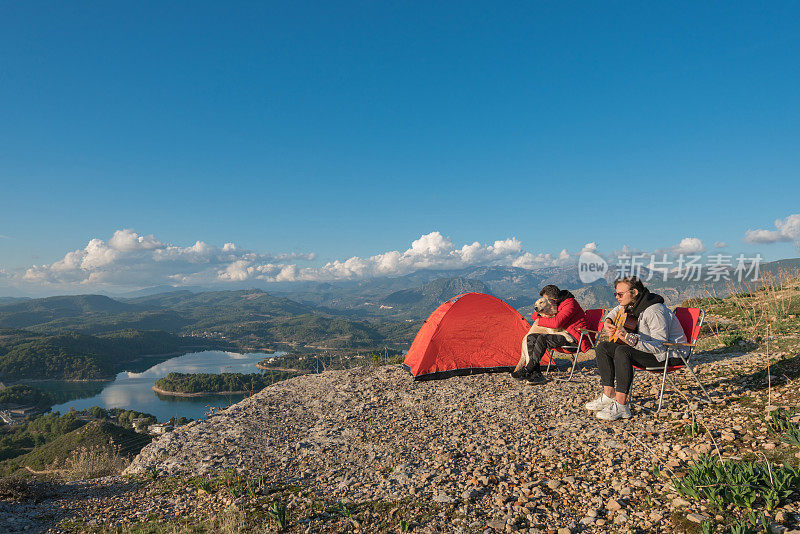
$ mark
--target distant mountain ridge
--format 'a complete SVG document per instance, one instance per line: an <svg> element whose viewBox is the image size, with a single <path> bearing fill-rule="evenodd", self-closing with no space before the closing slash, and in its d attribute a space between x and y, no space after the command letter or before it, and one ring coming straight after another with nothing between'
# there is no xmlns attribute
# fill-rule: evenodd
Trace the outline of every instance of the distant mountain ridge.
<svg viewBox="0 0 800 534"><path fill-rule="evenodd" d="M392 309L397 308L407 314L419 316L421 314L427 316L432 308L434 309L442 303L459 294L473 292L490 293L489 287L480 280L457 277L458 278L440 278L427 283L418 288L397 291L389 294L381 300L381 304Z"/></svg>
<svg viewBox="0 0 800 534"><path fill-rule="evenodd" d="M457 284L448 289L446 280L478 281L485 287L474 285L471 290L492 294L504 300L525 314L529 314L541 288L550 283L571 291L584 308L610 307L616 305L611 284L617 273L616 266L611 266L603 279L587 285L580 280L576 265L541 267L533 270L507 266L489 266L450 270L421 270L401 277L371 279L357 282L307 283L302 290L277 292L291 299L325 309L331 313L340 313L361 317L406 318L424 319L442 302L461 292ZM663 281L657 273L641 268L640 274L649 288L662 295L670 306L675 306L688 299L708 293L725 296L737 285L725 279L693 281L673 278ZM788 259L761 264L761 273L776 273L780 270L800 272L800 259ZM428 300L424 299L426 285L436 281L445 289ZM728 274L733 275L731 267Z"/></svg>
<svg viewBox="0 0 800 534"><path fill-rule="evenodd" d="M0 326L11 328L24 328L39 324L71 318L88 317L86 316L145 312L147 308L133 304L121 302L103 295L77 295L75 296L58 296L18 301L12 303L0 304Z"/></svg>
<svg viewBox="0 0 800 534"><path fill-rule="evenodd" d="M504 300L525 315L529 315L542 287L551 284L570 290L585 309L615 306L611 285L615 272L613 265L604 278L588 285L581 283L576 266L568 265L532 270L506 266L479 267L450 270L422 270L399 277L337 282L305 282L288 291L265 291L259 288L197 292L181 289L123 299L97 295L63 296L0 302L0 327L15 328L50 335L72 332L90 335L102 335L123 330L151 331L156 330L231 344L245 350L274 347L274 343L292 343L301 346L364 347L389 343L405 344L413 339L417 322L423 320L443 302L461 293L474 292L488 293ZM723 296L737 289L736 285L724 280L699 282L677 279L662 280L656 276L645 282L651 290L662 295L671 307L693 297L712 295ZM776 273L781 270L798 271L800 259L787 259L760 265L763 273ZM651 276L644 270L645 280Z"/></svg>
<svg viewBox="0 0 800 534"><path fill-rule="evenodd" d="M42 365L41 358L50 357L47 373L54 374L52 355L59 351L58 346L68 341L70 358L80 356L79 344L85 347L89 359L75 365L70 375L92 376L105 375L114 370L107 358L94 358L102 351L95 348L98 343L93 336L106 336L122 331L144 332L159 331L182 336L185 345L254 351L267 349L274 350L277 343L314 347L374 347L409 343L416 331L415 323L404 321L368 321L361 317L350 317L341 312L331 313L325 308L301 303L257 289L198 293L182 290L140 297L122 301L99 295L59 296L0 305L0 327L22 329L10 345L0 349L0 369L5 362L19 370L22 360L17 355L29 356L31 347L23 347L22 334L78 337L54 339L36 361L36 365ZM9 369L5 370L9 376L20 374Z"/></svg>

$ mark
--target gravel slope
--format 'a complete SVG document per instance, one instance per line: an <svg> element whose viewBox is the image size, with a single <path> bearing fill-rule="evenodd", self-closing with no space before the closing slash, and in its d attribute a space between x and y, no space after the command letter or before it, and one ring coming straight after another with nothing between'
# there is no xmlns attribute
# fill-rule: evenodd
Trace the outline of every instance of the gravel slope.
<svg viewBox="0 0 800 534"><path fill-rule="evenodd" d="M382 512L364 512L352 518L314 512L321 504L389 502L388 516L425 509L426 520L411 525L415 532L473 532L482 530L544 532L683 532L681 521L699 522L718 513L682 499L670 489L670 478L684 474L687 463L700 452L716 452L733 457L750 453L790 456L795 453L769 435L763 425L766 380L755 374L766 366L763 353L701 355L697 370L718 404L710 406L688 403L678 394L669 390L661 416L652 415L659 377L637 372L634 419L610 423L598 421L582 405L599 393L599 378L590 359L569 383L555 380L536 386L514 380L507 374L486 374L415 383L401 366L369 367L297 377L271 386L230 408L180 428L146 446L125 473L154 475L173 489L165 493L157 484L131 484L119 477L75 483L46 504L53 512L53 522L66 517L83 518L90 524L124 525L153 515L164 520L219 512L237 503L198 491L184 478L232 468L249 477L263 475L275 488L290 483L304 490L289 499L293 532L395 532L398 526ZM797 379L772 376L773 405L797 406L800 395ZM797 499L776 512L775 532L797 527L800 512ZM683 431L693 418L707 429L692 437ZM20 507L16 531L36 521ZM250 506L245 498L238 506Z"/></svg>
<svg viewBox="0 0 800 534"><path fill-rule="evenodd" d="M656 376L637 372L636 386L642 405L634 408L635 417L628 421L600 422L582 406L599 393L599 377L589 364L570 382L552 380L538 387L514 380L507 374L486 374L415 383L401 366L363 368L303 376L280 383L206 420L183 428L147 446L126 472L141 473L152 468L165 475L201 474L229 467L303 485L328 499L349 501L396 500L409 495L443 504L458 504L462 528L490 527L513 531L521 514L529 523L554 528L589 529L630 526L657 530L673 510L693 511L684 501L666 493L665 476L657 480L650 471L654 465L677 470L692 456L712 449L711 435L688 444L673 442L674 428L690 417L686 402L674 391L667 394L665 408L659 418L644 410L654 406ZM718 399L744 389L732 381L714 382L714 377L748 365L758 366L760 354L700 358L698 367ZM732 423L716 409L691 405L717 436Z"/></svg>

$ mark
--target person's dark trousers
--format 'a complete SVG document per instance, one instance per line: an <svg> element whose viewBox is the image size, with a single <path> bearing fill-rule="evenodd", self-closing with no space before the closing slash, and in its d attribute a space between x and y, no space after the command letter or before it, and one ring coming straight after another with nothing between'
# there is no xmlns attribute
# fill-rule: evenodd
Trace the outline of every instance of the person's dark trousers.
<svg viewBox="0 0 800 534"><path fill-rule="evenodd" d="M555 334L530 334L527 339L528 351L530 359L525 369L525 373L529 374L534 371L541 372L540 365L541 359L547 350L553 348L569 345L574 345L574 343L567 340L563 335Z"/></svg>
<svg viewBox="0 0 800 534"><path fill-rule="evenodd" d="M628 394L633 379L633 364L642 367L664 366L664 362L658 361L654 354L638 350L628 345L606 341L600 341L595 348L597 365L601 376L601 385L605 386L614 387L616 392ZM671 364L674 359L670 359Z"/></svg>

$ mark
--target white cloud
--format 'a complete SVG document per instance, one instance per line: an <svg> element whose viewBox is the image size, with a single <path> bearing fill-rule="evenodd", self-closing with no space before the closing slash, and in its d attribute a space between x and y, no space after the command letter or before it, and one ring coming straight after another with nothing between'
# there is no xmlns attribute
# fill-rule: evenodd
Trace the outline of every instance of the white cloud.
<svg viewBox="0 0 800 534"><path fill-rule="evenodd" d="M787 236L782 235L781 233L775 230L769 230L760 229L756 230L747 230L745 234L744 241L753 244L776 243L774 242L790 241L791 239Z"/></svg>
<svg viewBox="0 0 800 534"><path fill-rule="evenodd" d="M511 238L501 241L495 241L493 245L487 248L496 255L519 253L522 249L522 242L515 238Z"/></svg>
<svg viewBox="0 0 800 534"><path fill-rule="evenodd" d="M779 219L775 221L776 230L759 229L746 231L744 241L753 244L766 244L780 242L794 242L800 251L800 214L792 214L783 219Z"/></svg>
<svg viewBox="0 0 800 534"><path fill-rule="evenodd" d="M714 243L714 247L717 248L725 248L728 246L726 242L720 241L718 241Z"/></svg>
<svg viewBox="0 0 800 534"><path fill-rule="evenodd" d="M549 253L545 254L540 253L535 255L529 252L526 252L517 258L512 262L512 266L521 268L530 269L554 265L556 260Z"/></svg>
<svg viewBox="0 0 800 534"><path fill-rule="evenodd" d="M140 235L131 228L115 231L107 241L97 238L91 239L84 248L68 252L63 258L49 265L33 265L22 273L0 273L0 277L17 285L37 286L41 288L71 288L83 291L113 287L144 287L162 284L177 285L201 285L239 283L251 281L274 282L355 280L384 276L399 276L423 269L459 269L482 266L512 266L527 269L571 265L582 252L598 253L597 242L589 242L574 256L565 248L556 254L527 252L518 238L511 237L486 244L475 242L459 245L437 231L427 233L412 241L407 249L386 251L369 257L354 256L321 264L301 264L317 259L313 253L293 253L265 254L240 248L230 241L219 247L198 239L193 245L183 246L164 242L151 235ZM693 254L705 251L702 240L688 236L677 245L661 250L674 253ZM640 255L643 251L625 246L604 256L610 263L622 256ZM791 224L783 224L782 228L790 228Z"/></svg>
<svg viewBox="0 0 800 534"><path fill-rule="evenodd" d="M684 255L692 255L701 254L707 250L701 239L694 237L685 237L676 245L664 248L656 249L653 254Z"/></svg>
<svg viewBox="0 0 800 534"><path fill-rule="evenodd" d="M437 255L451 251L453 249L453 245L451 241L443 237L440 232L436 231L422 236L418 239L412 242L411 247L407 252L410 255L416 255L420 256L431 255Z"/></svg>
<svg viewBox="0 0 800 534"><path fill-rule="evenodd" d="M108 242L108 246L116 250L124 252L128 252L140 249L143 250L152 250L158 248L163 247L163 244L156 240L152 234L147 236L141 236L129 229L117 230Z"/></svg>
<svg viewBox="0 0 800 534"><path fill-rule="evenodd" d="M152 235L140 235L129 228L115 231L107 241L97 238L91 239L84 248L69 252L61 259L49 265L33 265L21 274L5 276L23 283L56 286L68 285L87 286L125 286L136 287L161 284L173 284L212 283L216 281L245 281L256 277L276 276L284 265L273 266L273 262L281 262L286 259L297 260L313 259L313 254L301 254L293 253L276 256L241 249L233 243L225 243L221 249L198 239L193 245L184 247L159 241Z"/></svg>
<svg viewBox="0 0 800 534"><path fill-rule="evenodd" d="M243 249L230 242L218 247L199 240L187 247L163 242L152 235L140 235L132 229L117 230L108 240L92 238L84 248L66 253L63 258L49 265L33 265L23 273L14 274L4 273L4 277L23 284L56 287L88 288L92 286L107 287L141 287L162 284L180 285L243 282L254 280L269 282L300 281L327 281L403 275L422 269L458 269L473 266L510 265L526 268L532 268L569 263L573 258L565 248L555 257L549 254L533 254L523 250L522 242L515 237L495 241L490 244L475 242L458 247L447 237L438 232L431 232L413 240L407 250L393 250L364 258L355 256L347 259L331 261L320 266L300 266L299 261L312 261L317 257L312 253L263 254Z"/></svg>
<svg viewBox="0 0 800 534"><path fill-rule="evenodd" d="M707 251L703 243L699 238L693 237L686 237L681 240L679 244L674 247L674 254L699 254Z"/></svg>
<svg viewBox="0 0 800 534"><path fill-rule="evenodd" d="M293 273L297 280L322 280L355 279L382 276L396 276L410 273L422 269L458 269L472 266L493 265L511 265L524 267L527 263L518 261L530 253L523 252L521 241L514 237L495 241L490 245L484 245L478 242L466 244L459 248L448 238L436 231L421 236L412 242L410 248L403 252L394 250L366 258L354 257L347 260L330 262L318 269L306 269L298 270ZM555 264L550 257L547 264Z"/></svg>
<svg viewBox="0 0 800 534"><path fill-rule="evenodd" d="M246 260L238 260L233 262L219 272L218 276L220 280L239 281L245 281L252 277L255 270L255 268L249 265Z"/></svg>

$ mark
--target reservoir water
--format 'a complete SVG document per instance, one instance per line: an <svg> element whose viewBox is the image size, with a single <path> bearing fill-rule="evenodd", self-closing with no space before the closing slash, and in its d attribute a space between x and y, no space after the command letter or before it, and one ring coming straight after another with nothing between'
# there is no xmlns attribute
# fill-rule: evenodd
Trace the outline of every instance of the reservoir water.
<svg viewBox="0 0 800 534"><path fill-rule="evenodd" d="M58 403L51 409L66 414L70 407L80 410L92 407L129 409L154 415L161 422L171 417L204 418L210 410L224 408L241 400L243 395L197 397L187 398L158 395L151 389L155 381L171 372L196 373L254 373L259 371L254 364L268 356L282 356L282 352L273 354L255 353L240 354L221 351L203 351L175 357L152 366L142 372L125 371L118 374L114 380L102 382L72 382L50 381L37 383L36 387L52 393Z"/></svg>

